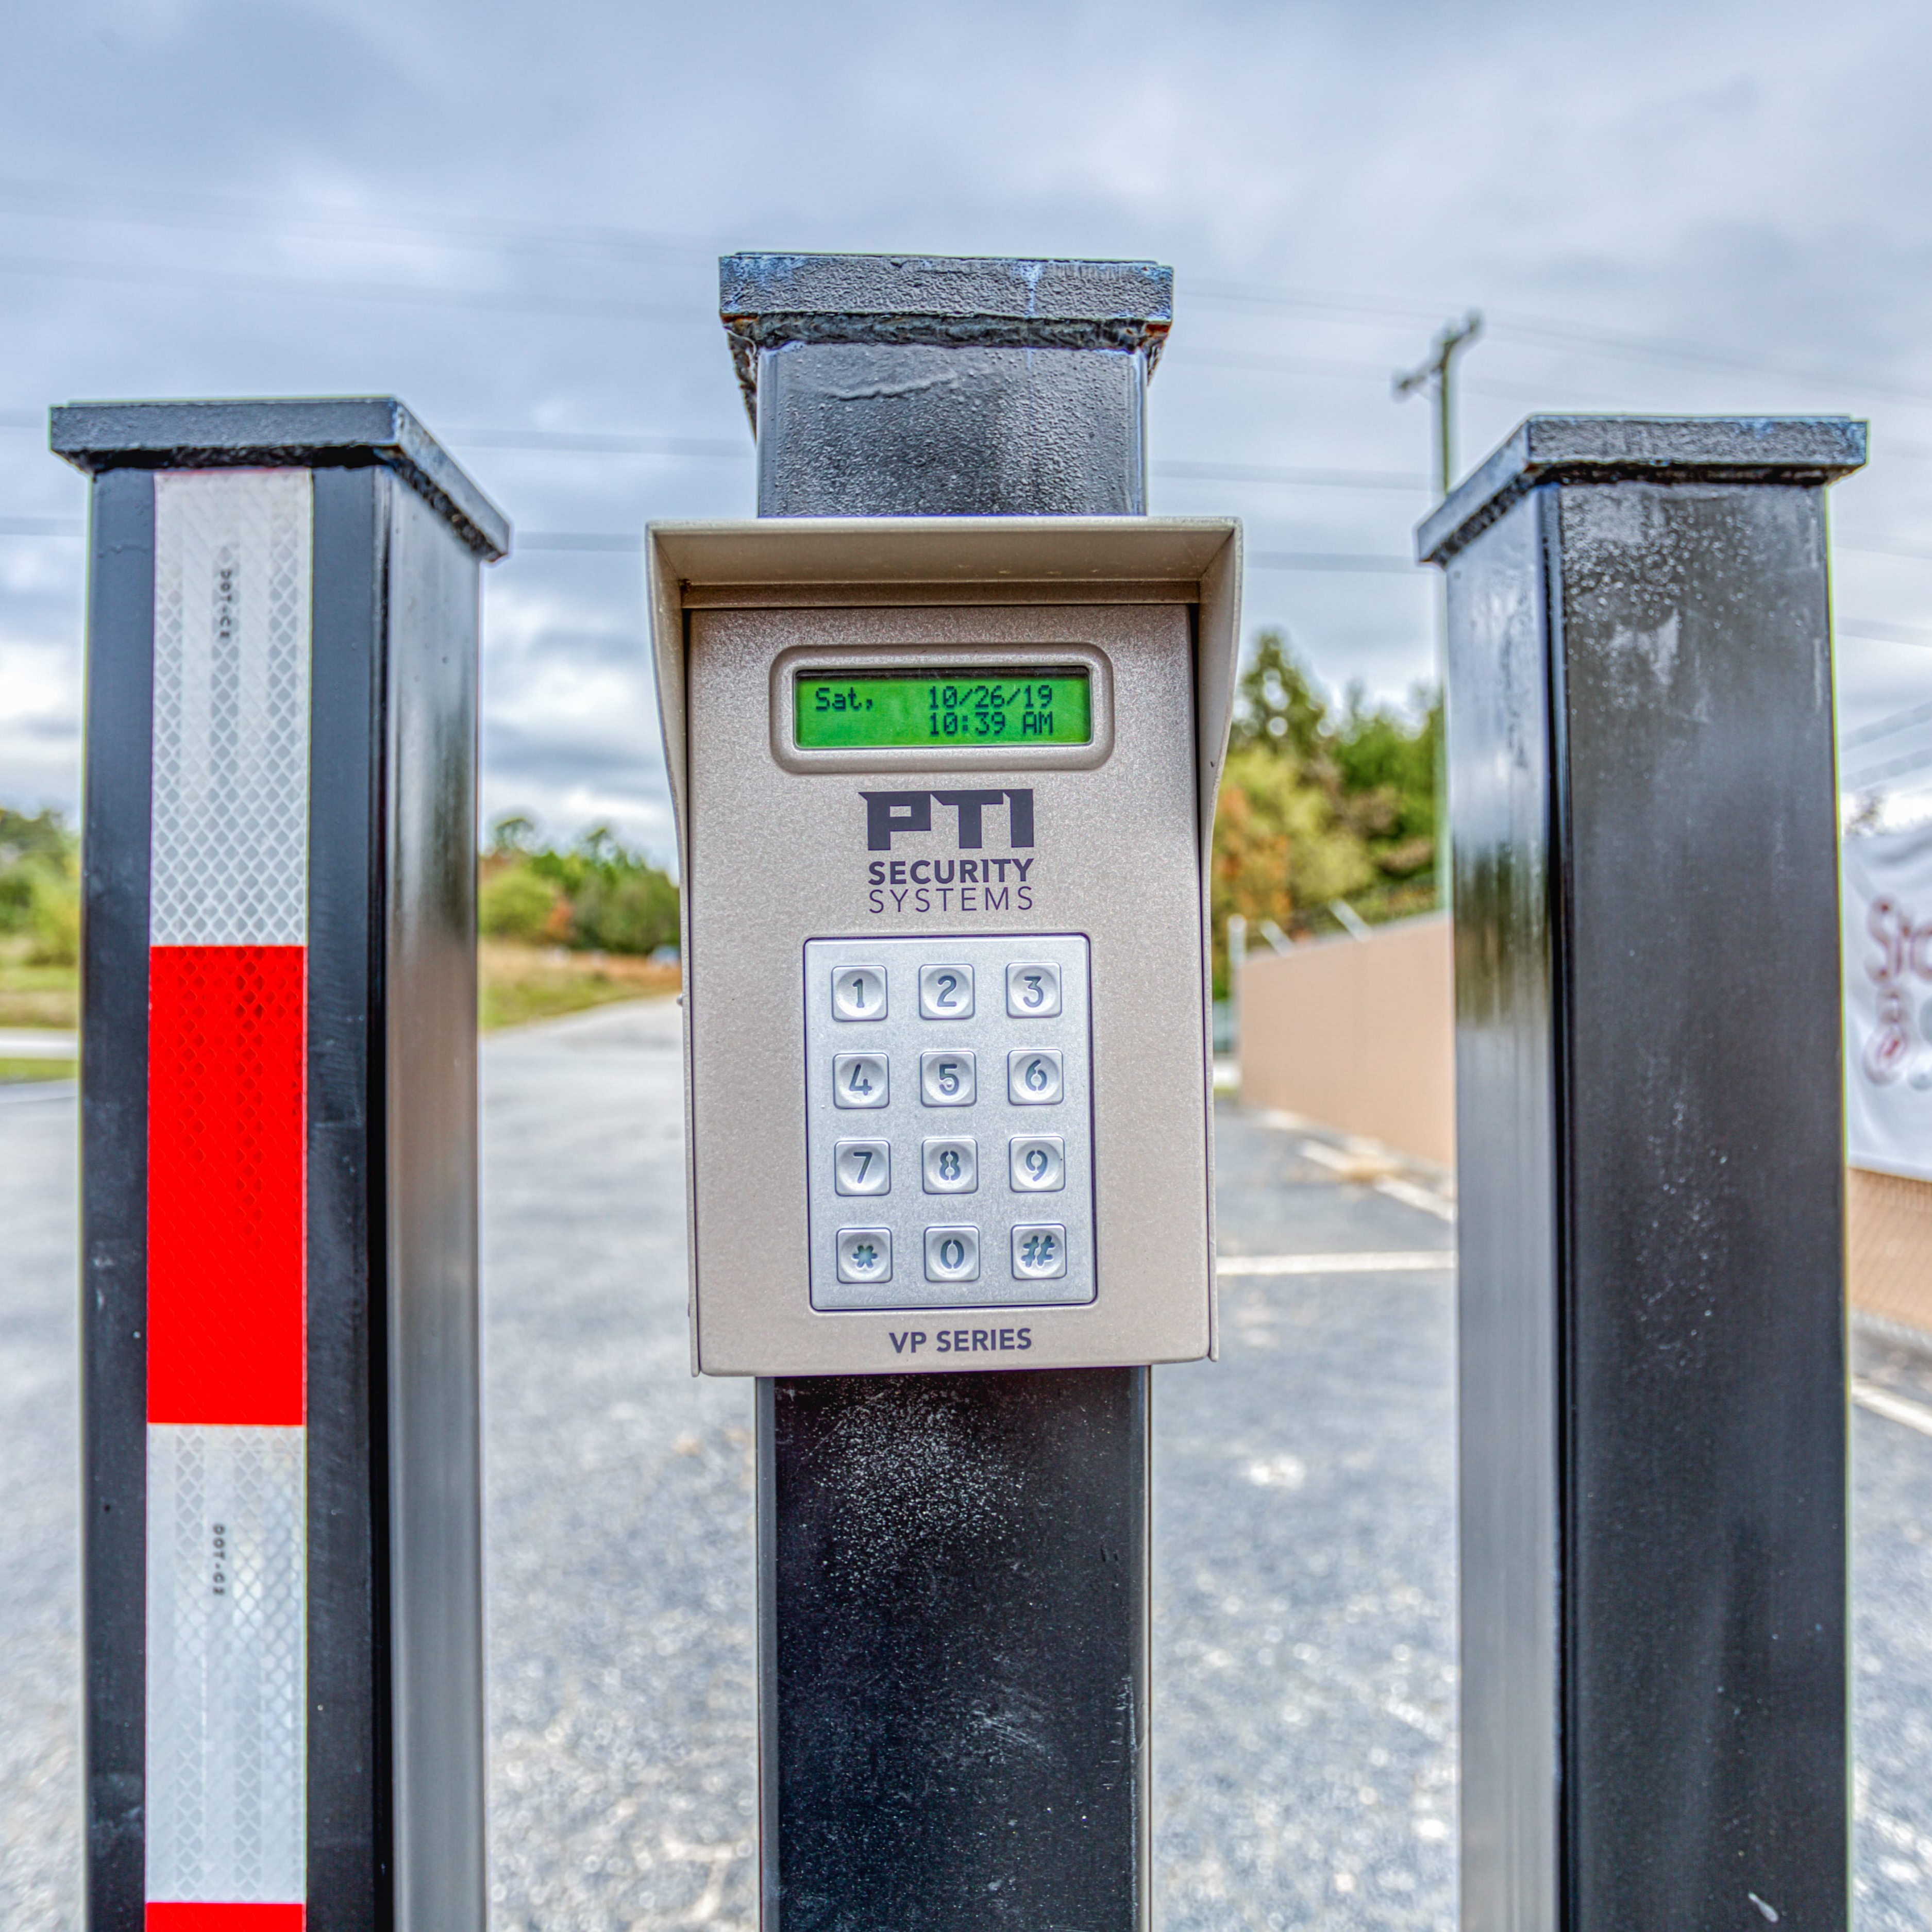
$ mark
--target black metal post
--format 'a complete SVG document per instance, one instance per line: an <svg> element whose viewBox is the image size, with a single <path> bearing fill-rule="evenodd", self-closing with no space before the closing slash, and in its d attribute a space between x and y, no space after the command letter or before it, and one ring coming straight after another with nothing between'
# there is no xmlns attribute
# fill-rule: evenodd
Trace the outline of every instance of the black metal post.
<svg viewBox="0 0 1932 1932"><path fill-rule="evenodd" d="M363 400L74 405L54 412L52 448L94 477L88 653L82 1100L86 1907L93 1932L176 1932L211 1923L338 1932L476 1932L485 1918L476 1156L475 765L479 563L506 550L502 518L398 403Z"/></svg>
<svg viewBox="0 0 1932 1932"><path fill-rule="evenodd" d="M1846 1455L1836 800L1823 485L1864 460L1864 426L1842 419L1628 419L1533 417L1421 526L1418 553L1447 568L1449 614L1448 749L1455 871L1460 1184L1463 1927L1598 1932L1849 1924Z"/></svg>
<svg viewBox="0 0 1932 1932"><path fill-rule="evenodd" d="M980 1932L989 1925L1132 1932L1148 1922L1148 1370L1078 1372L765 1380L758 1384L762 1882L765 1932ZM1152 264L741 255L722 263L722 308L758 438L759 514L1144 514L1144 391L1171 317L1171 273Z"/></svg>

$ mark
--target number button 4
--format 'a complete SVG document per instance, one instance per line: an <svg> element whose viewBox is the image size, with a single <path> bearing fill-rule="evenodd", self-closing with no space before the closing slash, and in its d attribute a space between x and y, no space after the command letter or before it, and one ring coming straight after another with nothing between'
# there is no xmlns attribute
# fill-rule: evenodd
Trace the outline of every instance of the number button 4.
<svg viewBox="0 0 1932 1932"><path fill-rule="evenodd" d="M974 1103L976 1096L975 1054L968 1050L928 1050L920 1054L920 1076L921 1100L928 1106L968 1106Z"/></svg>
<svg viewBox="0 0 1932 1932"><path fill-rule="evenodd" d="M1065 1187L1064 1141L1058 1134L1013 1137L1009 1142L1010 1188L1015 1192L1040 1192L1060 1191Z"/></svg>
<svg viewBox="0 0 1932 1932"><path fill-rule="evenodd" d="M880 1196L890 1192L890 1144L884 1139L842 1138L835 1142L833 1159L835 1189L838 1195L849 1196Z"/></svg>
<svg viewBox="0 0 1932 1932"><path fill-rule="evenodd" d="M920 1012L926 1020L965 1019L972 1017L974 1011L974 981L973 968L968 965L928 965L920 968L918 977Z"/></svg>
<svg viewBox="0 0 1932 1932"><path fill-rule="evenodd" d="M1064 1078L1061 1052L1055 1048L1016 1051L1009 1054L1009 1099L1013 1105L1041 1106L1059 1104L1064 1096Z"/></svg>
<svg viewBox="0 0 1932 1932"><path fill-rule="evenodd" d="M1006 968L1006 1002L1009 1016L1028 1018L1057 1017L1062 1010L1060 968L1054 964L1016 963Z"/></svg>
<svg viewBox="0 0 1932 1932"><path fill-rule="evenodd" d="M833 1072L835 1106L841 1108L883 1108L887 1106L889 1096L888 1064L886 1055L874 1053L847 1053L834 1056Z"/></svg>
<svg viewBox="0 0 1932 1932"><path fill-rule="evenodd" d="M929 1193L964 1193L976 1191L976 1143L971 1136L926 1138L922 1142L922 1156L924 1190Z"/></svg>

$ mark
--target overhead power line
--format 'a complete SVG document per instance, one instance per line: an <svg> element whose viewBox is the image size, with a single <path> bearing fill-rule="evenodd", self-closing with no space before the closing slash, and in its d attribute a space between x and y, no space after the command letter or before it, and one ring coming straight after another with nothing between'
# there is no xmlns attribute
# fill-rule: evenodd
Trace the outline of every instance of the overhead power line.
<svg viewBox="0 0 1932 1932"><path fill-rule="evenodd" d="M1436 442L1438 494L1446 500L1455 483L1456 463L1454 404L1454 376L1456 358L1480 338L1484 327L1482 314L1472 309L1460 322L1446 325L1437 335L1432 354L1414 368L1393 376L1392 391L1397 400L1418 393L1431 395L1436 404Z"/></svg>
<svg viewBox="0 0 1932 1932"><path fill-rule="evenodd" d="M1865 640L1932 647L1932 628L1902 625L1862 618L1838 622L1834 627L1838 634L1856 637Z"/></svg>
<svg viewBox="0 0 1932 1932"><path fill-rule="evenodd" d="M1158 462L1151 466L1154 476L1174 479L1238 482L1310 487L1362 488L1414 493L1427 490L1429 480L1424 476L1402 472L1313 468L1249 464L1224 464L1176 460Z"/></svg>
<svg viewBox="0 0 1932 1932"><path fill-rule="evenodd" d="M454 428L440 434L440 439L455 446L579 454L670 456L742 460L756 453L748 440L688 438L648 434L619 434Z"/></svg>
<svg viewBox="0 0 1932 1932"><path fill-rule="evenodd" d="M1412 559L1391 554L1281 551L1248 551L1244 559L1248 568L1265 570L1355 572L1370 574L1396 573L1413 575L1419 568Z"/></svg>
<svg viewBox="0 0 1932 1932"><path fill-rule="evenodd" d="M1932 721L1932 703L1926 703L1892 714L1844 736L1840 740L1840 749L1847 751Z"/></svg>

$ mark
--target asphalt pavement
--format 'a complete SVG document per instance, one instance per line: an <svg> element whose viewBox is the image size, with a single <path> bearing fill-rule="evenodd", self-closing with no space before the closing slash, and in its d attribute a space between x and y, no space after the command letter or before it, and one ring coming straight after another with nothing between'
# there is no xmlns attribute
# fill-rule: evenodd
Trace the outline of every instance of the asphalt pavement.
<svg viewBox="0 0 1932 1932"><path fill-rule="evenodd" d="M1225 1107L1217 1124L1223 1251L1223 1359L1156 1372L1155 1913L1162 1931L1454 1927L1456 1847L1452 1277L1418 1258L1453 1240L1427 1174L1387 1172L1332 1138ZM616 1009L491 1039L484 1055L492 1899L495 1932L754 1925L751 1406L748 1388L688 1373L676 1009L668 1004ZM79 1927L74 1100L65 1088L0 1095L0 1444L8 1550L0 1586L0 1925L22 1932ZM1868 1932L1924 1927L1932 1914L1932 1436L1862 1408L1854 1420L1859 1922ZM1863 1337L1859 1376L1893 1401L1932 1402L1932 1365L1910 1349ZM1348 1270L1279 1257L1386 1256Z"/></svg>

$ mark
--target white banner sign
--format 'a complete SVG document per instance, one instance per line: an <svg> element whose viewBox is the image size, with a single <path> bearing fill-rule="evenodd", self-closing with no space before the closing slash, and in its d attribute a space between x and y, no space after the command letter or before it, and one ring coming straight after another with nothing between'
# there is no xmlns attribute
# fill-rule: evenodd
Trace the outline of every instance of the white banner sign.
<svg viewBox="0 0 1932 1932"><path fill-rule="evenodd" d="M1932 1180L1932 824L1904 832L1850 836L1844 841L1843 898L1849 1158L1855 1166Z"/></svg>

